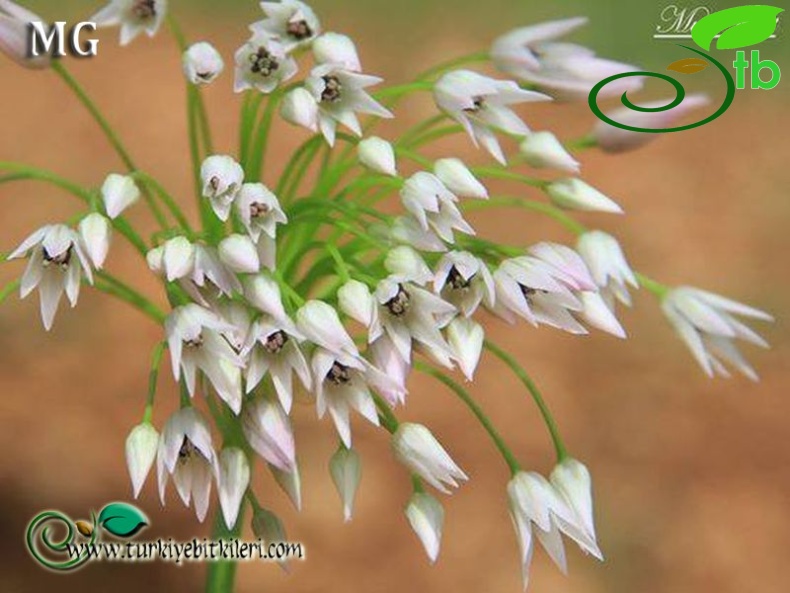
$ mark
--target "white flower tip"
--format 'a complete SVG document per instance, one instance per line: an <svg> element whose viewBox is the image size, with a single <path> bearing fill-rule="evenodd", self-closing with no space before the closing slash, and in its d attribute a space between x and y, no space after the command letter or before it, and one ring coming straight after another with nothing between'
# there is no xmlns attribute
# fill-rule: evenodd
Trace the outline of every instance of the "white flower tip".
<svg viewBox="0 0 790 593"><path fill-rule="evenodd" d="M357 147L358 155L361 164L376 172L390 176L397 176L397 171L395 153L391 144L385 140L378 137L373 136L360 141Z"/></svg>
<svg viewBox="0 0 790 593"><path fill-rule="evenodd" d="M617 214L623 214L622 208L610 198L588 184L577 178L556 181L549 184L546 191L554 203L563 208L574 209L584 211L593 211Z"/></svg>
<svg viewBox="0 0 790 593"><path fill-rule="evenodd" d="M580 165L564 147L553 133L546 131L531 133L520 145L520 151L528 164L536 168L550 168L575 173L579 173Z"/></svg>
<svg viewBox="0 0 790 593"><path fill-rule="evenodd" d="M191 84L198 85L205 85L210 83L216 79L222 72L224 68L224 62L220 54L210 43L204 42L198 42L189 47L184 53L183 58L183 67L186 78Z"/></svg>
<svg viewBox="0 0 790 593"><path fill-rule="evenodd" d="M106 178L101 189L102 196L107 214L112 219L116 218L127 208L139 200L140 196L140 191L132 177L113 173Z"/></svg>

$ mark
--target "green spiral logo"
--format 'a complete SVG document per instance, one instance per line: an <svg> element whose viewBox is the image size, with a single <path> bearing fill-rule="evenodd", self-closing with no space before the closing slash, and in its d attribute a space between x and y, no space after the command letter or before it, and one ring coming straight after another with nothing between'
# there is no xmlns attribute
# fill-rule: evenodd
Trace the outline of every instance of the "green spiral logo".
<svg viewBox="0 0 790 593"><path fill-rule="evenodd" d="M58 511L46 511L37 515L28 526L26 534L26 541L29 552L40 564L52 570L59 571L67 571L77 569L89 560L89 554L84 550L79 556L73 557L69 552L69 547L75 545L76 534L75 529L81 533L87 533L88 530L81 526L79 521L75 524L67 515ZM59 540L52 540L50 527L54 523L62 524L66 530L65 536ZM89 543L93 544L97 538L98 529L90 529ZM92 512L93 525L96 524L95 516Z"/></svg>
<svg viewBox="0 0 790 593"><path fill-rule="evenodd" d="M722 74L727 84L727 92L721 105L716 112L702 120L689 124L670 128L656 129L633 126L617 122L602 112L597 103L598 94L608 84L619 79L633 77L648 77L657 78L669 82L675 90L675 98L666 105L655 107L643 107L632 103L624 92L621 97L621 102L628 109L640 112L661 112L669 110L681 104L686 94L684 87L679 81L668 75L661 73L645 71L623 73L609 77L599 82L592 88L588 98L589 107L597 117L608 124L618 128L635 132L656 133L678 132L701 126L710 122L721 116L730 106L734 100L736 87L733 77L723 65L707 53L692 47L684 45L680 46L703 57L715 65Z"/></svg>

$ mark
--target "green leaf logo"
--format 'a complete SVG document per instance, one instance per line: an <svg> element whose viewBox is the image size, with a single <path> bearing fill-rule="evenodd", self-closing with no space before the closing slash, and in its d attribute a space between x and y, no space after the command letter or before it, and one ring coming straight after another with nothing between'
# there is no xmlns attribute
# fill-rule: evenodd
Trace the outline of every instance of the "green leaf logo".
<svg viewBox="0 0 790 593"><path fill-rule="evenodd" d="M110 533L118 537L127 538L132 537L148 524L148 519L140 510L130 504L119 502L107 504L101 511L98 518L98 524Z"/></svg>
<svg viewBox="0 0 790 593"><path fill-rule="evenodd" d="M748 5L718 11L702 18L694 26L691 31L694 42L705 50L709 50L716 35L720 35L715 47L720 50L742 48L763 42L773 34L777 25L777 17L784 9L767 5Z"/></svg>

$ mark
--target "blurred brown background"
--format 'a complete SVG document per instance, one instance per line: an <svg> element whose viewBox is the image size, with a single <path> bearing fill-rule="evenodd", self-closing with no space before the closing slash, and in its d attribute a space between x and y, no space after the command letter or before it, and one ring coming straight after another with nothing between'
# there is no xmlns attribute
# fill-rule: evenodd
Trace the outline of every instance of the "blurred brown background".
<svg viewBox="0 0 790 593"><path fill-rule="evenodd" d="M666 325L651 295L638 294L634 309L622 313L630 340L619 341L597 332L583 339L544 329L489 323L491 336L514 351L543 388L572 453L584 461L593 473L600 543L608 560L600 565L572 549L569 577L562 577L542 552L535 553L531 590L582 593L786 592L790 523L790 461L787 359L790 343L785 317L790 301L785 255L790 247L788 81L772 92L740 91L732 108L713 124L664 138L639 152L613 157L593 151L581 155L584 178L620 201L626 217L587 216L584 221L621 236L632 264L667 283L690 283L741 299L776 314L776 324L758 328L773 345L772 351L747 351L763 380L707 380ZM37 567L24 550L23 533L29 518L44 508L58 508L79 519L111 500L131 498L123 456L123 439L143 413L150 349L161 336L159 328L124 306L85 290L76 311L61 309L51 336L40 327L37 299L9 298L0 310L0 592L9 593L49 591L193 591L202 587L203 565L93 565L73 575L52 575ZM420 377L413 377L408 405L399 415L429 424L473 480L446 502L447 515L442 556L431 568L401 512L411 490L407 474L391 459L385 435L357 422L354 442L363 457L363 481L353 522L345 524L325 466L336 442L330 423L317 421L312 407L297 408L295 420L304 484L304 512L296 514L268 476L256 477L259 496L286 520L290 538L305 544L309 558L286 575L275 565L240 567L239 591L518 591L520 583L516 544L505 506L506 469L478 426L452 396ZM676 48L649 40L661 4L608 1L591 8L580 2L533 5L497 0L482 10L475 2L316 2L325 27L355 36L366 70L402 82L430 63L485 47L499 31L541 19L590 14L593 24L575 38L608 55L658 69L680 56ZM166 32L119 50L114 30L103 33L98 59L67 63L103 108L140 163L193 210L179 58ZM0 158L39 165L93 187L121 166L91 120L54 74L24 71L4 59L0 61L2 123ZM223 51L229 69L206 93L219 151L234 151L239 99L231 94L232 52L246 37L246 24L260 17L254 2L173 2L191 39L209 38ZM484 358L473 390L527 467L548 474L552 465L552 448L539 416L521 388L494 359ZM35 227L71 217L79 204L61 192L35 183L1 185L0 250L10 250ZM535 215L505 212L476 217L479 233L516 244L572 238ZM202 538L210 532L171 496L162 510L150 477L139 503L153 521L145 537ZM535 129L550 128L567 140L585 133L594 121L585 105L539 105L520 111ZM163 295L136 254L119 240L111 253L108 268L164 303ZM279 126L266 182L270 183L304 132ZM30 2L43 16L76 19L89 15L97 2ZM428 96L405 103L390 133L433 111ZM169 374L163 371L155 419L159 427L177 401ZM435 148L434 155L460 154L472 161L486 162L460 137ZM762 53L789 69L785 39L780 38ZM0 267L3 283L21 274L22 263ZM132 220L151 226L143 207L135 209Z"/></svg>

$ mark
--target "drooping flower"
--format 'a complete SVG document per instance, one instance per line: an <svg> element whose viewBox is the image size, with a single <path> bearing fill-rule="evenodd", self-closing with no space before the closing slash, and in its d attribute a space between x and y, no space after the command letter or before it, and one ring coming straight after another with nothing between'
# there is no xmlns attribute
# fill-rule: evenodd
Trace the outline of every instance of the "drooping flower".
<svg viewBox="0 0 790 593"><path fill-rule="evenodd" d="M143 422L133 428L126 440L125 447L125 453L128 471L132 482L134 498L137 498L156 458L159 439L159 434L149 422Z"/></svg>
<svg viewBox="0 0 790 593"><path fill-rule="evenodd" d="M433 279L434 275L423 258L416 250L409 246L400 246L392 249L388 252L384 261L384 267L390 274L408 279L420 285L424 285Z"/></svg>
<svg viewBox="0 0 790 593"><path fill-rule="evenodd" d="M505 158L494 131L500 131L509 135L524 136L529 133L529 128L508 106L520 103L551 100L547 95L522 89L514 82L490 78L468 70L456 70L443 75L434 85L434 97L438 107L462 125L476 145L480 144L500 163L505 163Z"/></svg>
<svg viewBox="0 0 790 593"><path fill-rule="evenodd" d="M436 562L440 551L444 518L444 508L436 498L425 492L415 492L410 499L405 512L410 525L422 544L432 565Z"/></svg>
<svg viewBox="0 0 790 593"><path fill-rule="evenodd" d="M184 53L182 60L182 64L185 76L190 83L196 85L206 85L211 83L221 74L224 69L224 62L221 55L214 46L207 42L199 42L190 46Z"/></svg>
<svg viewBox="0 0 790 593"><path fill-rule="evenodd" d="M564 147L553 133L546 131L530 133L521 143L519 149L525 160L531 166L537 168L547 168L570 172L575 174L579 172L581 166Z"/></svg>
<svg viewBox="0 0 790 593"><path fill-rule="evenodd" d="M446 326L457 312L454 306L414 283L411 279L400 276L390 276L379 282L374 293L378 313L369 329L369 342L374 342L384 335L388 336L404 361L411 362L412 341L424 347L426 353L443 366L452 367L452 352L441 334L440 329Z"/></svg>
<svg viewBox="0 0 790 593"><path fill-rule="evenodd" d="M359 142L357 149L358 156L360 163L372 170L383 175L396 176L397 172L396 162L394 150L391 144L385 140L375 136L371 136Z"/></svg>
<svg viewBox="0 0 790 593"><path fill-rule="evenodd" d="M241 291L241 285L237 277L222 263L216 248L198 243L193 244L186 237L176 237L169 240L163 245L153 249L147 253L146 258L150 269L170 281L178 281L181 287L198 303L208 306L208 301L219 295L231 296Z"/></svg>
<svg viewBox="0 0 790 593"><path fill-rule="evenodd" d="M474 175L464 163L459 158L445 158L437 160L434 164L433 171L437 178L454 194L464 198L487 199L488 193L485 187Z"/></svg>
<svg viewBox="0 0 790 593"><path fill-rule="evenodd" d="M319 347L314 353L311 362L316 398L316 405L319 418L323 418L328 411L342 442L347 448L351 447L350 413L353 409L375 426L379 425L378 413L370 389L380 390L381 385L386 389L393 389L392 380L381 371L359 356L340 351L332 351Z"/></svg>
<svg viewBox="0 0 790 593"><path fill-rule="evenodd" d="M620 245L614 237L602 231L595 230L586 232L579 237L577 244L577 251L584 260L596 284L599 288L602 296L612 310L614 307L614 300L619 301L627 306L631 306L631 299L628 289L628 285L638 289L638 283L634 274L627 261Z"/></svg>
<svg viewBox="0 0 790 593"><path fill-rule="evenodd" d="M486 263L468 252L453 251L444 255L439 262L433 279L434 291L446 301L452 304L460 310L464 316L469 317L476 311L480 304L484 302L487 307L493 308L495 300L495 289L493 277Z"/></svg>
<svg viewBox="0 0 790 593"><path fill-rule="evenodd" d="M180 236L167 240L163 246L161 264L166 278L169 282L186 277L191 274L195 267L196 249L195 245L189 241L186 237ZM152 254L149 263L157 264L159 258Z"/></svg>
<svg viewBox="0 0 790 593"><path fill-rule="evenodd" d="M602 80L617 74L640 70L635 66L597 57L594 52L585 47L555 40L586 24L587 18L580 17L543 23L516 29L498 38L491 47L491 59L500 70L564 99L586 99L592 87ZM628 77L610 83L603 88L600 98L618 96L624 92L641 88L643 83L643 77Z"/></svg>
<svg viewBox="0 0 790 593"><path fill-rule="evenodd" d="M144 32L150 37L154 37L165 18L167 7L167 0L110 0L110 3L89 19L99 27L120 26L120 45L125 46L140 34Z"/></svg>
<svg viewBox="0 0 790 593"><path fill-rule="evenodd" d="M546 187L547 194L555 204L563 208L587 211L622 214L623 210L616 202L585 182L577 178L570 178L554 181Z"/></svg>
<svg viewBox="0 0 790 593"><path fill-rule="evenodd" d="M101 192L107 215L112 219L116 218L127 208L139 200L140 196L140 191L135 183L133 178L127 175L113 174L107 176L101 188Z"/></svg>
<svg viewBox="0 0 790 593"><path fill-rule="evenodd" d="M361 65L354 42L348 36L332 32L328 32L315 39L312 45L312 51L317 64L334 64L348 71L355 72L361 72Z"/></svg>
<svg viewBox="0 0 790 593"><path fill-rule="evenodd" d="M102 268L106 259L110 246L112 234L112 228L110 222L102 215L98 213L92 213L81 220L78 227L85 251L94 267L98 270Z"/></svg>
<svg viewBox="0 0 790 593"><path fill-rule="evenodd" d="M257 243L263 232L272 239L276 239L277 225L287 223L287 217L283 211L277 198L263 183L244 183L239 192L235 204L240 218L251 238Z"/></svg>
<svg viewBox="0 0 790 593"><path fill-rule="evenodd" d="M274 38L280 41L288 51L298 46L310 44L321 31L320 23L314 11L306 4L298 0L283 0L279 2L261 2L261 7L267 18L251 25L250 29L255 33Z"/></svg>
<svg viewBox="0 0 790 593"><path fill-rule="evenodd" d="M157 468L159 492L161 501L164 506L167 481L171 475L178 493L184 504L188 506L193 502L198 520L202 522L207 514L212 481L216 470L216 455L213 449L209 425L203 416L192 406L183 408L171 415L164 427L157 450Z"/></svg>
<svg viewBox="0 0 790 593"><path fill-rule="evenodd" d="M507 487L510 513L516 532L521 554L522 573L525 590L528 584L530 565L536 538L563 573L567 573L567 564L561 534L564 534L576 542L583 551L601 560L603 558L595 540L594 534L589 534L585 522L568 505L561 494L544 478L537 473L520 471L512 478Z"/></svg>
<svg viewBox="0 0 790 593"><path fill-rule="evenodd" d="M41 315L45 329L49 331L52 327L61 298L65 292L72 307L76 306L83 277L92 284L93 276L88 259L84 252L80 235L65 225L57 224L44 226L25 239L16 250L8 256L9 260L29 255L29 262L21 280L20 289L21 298L27 297L35 288L39 289Z"/></svg>
<svg viewBox="0 0 790 593"><path fill-rule="evenodd" d="M701 107L707 106L710 102L709 98L703 94L693 94L686 96L680 104L671 109L655 112L649 112L637 111L623 107L606 115L615 121L624 125L649 129L664 129L672 127L689 113ZM615 127L603 121L598 121L593 129L591 136L598 147L609 153L620 153L639 148L660 137L660 134L654 133L637 132ZM652 109L669 104L669 100L649 102L639 106L645 108Z"/></svg>
<svg viewBox="0 0 790 593"><path fill-rule="evenodd" d="M218 496L225 523L228 529L232 529L236 522L241 505L250 481L250 465L244 451L236 447L226 447L220 453L217 465L217 482Z"/></svg>
<svg viewBox="0 0 790 593"><path fill-rule="evenodd" d="M581 311L583 306L576 292L595 289L593 282L577 275L578 268L575 261L564 269L550 264L534 255L528 255L504 260L493 274L496 291L496 301L494 311L509 322L514 322L514 314L523 318L533 325L544 323L572 333L583 334L588 332L574 317L572 313Z"/></svg>
<svg viewBox="0 0 790 593"><path fill-rule="evenodd" d="M224 222L228 220L231 207L244 181L244 171L240 164L231 157L224 155L214 155L209 157L201 164L201 178L203 186L203 196L209 199L216 215Z"/></svg>
<svg viewBox="0 0 790 593"><path fill-rule="evenodd" d="M450 243L454 243L454 229L466 234L475 235L474 230L463 217L457 206L458 198L441 182L437 176L427 172L421 171L406 179L400 192L402 204L416 219L424 231L431 230L444 241Z"/></svg>
<svg viewBox="0 0 790 593"><path fill-rule="evenodd" d="M292 78L298 71L298 67L294 59L288 55L286 47L270 36L262 33L255 33L247 42L235 52L235 73L234 92L238 93L253 88L263 93L270 93L283 83Z"/></svg>
<svg viewBox="0 0 790 593"><path fill-rule="evenodd" d="M436 489L446 494L450 494L450 488L459 488L459 482L467 481L468 477L452 459L428 428L422 425L413 423L401 423L392 437L392 445L396 458L413 472L423 479Z"/></svg>
<svg viewBox="0 0 790 593"><path fill-rule="evenodd" d="M393 114L377 102L364 89L379 83L382 79L372 76L346 70L334 64L323 64L314 68L305 82L305 87L312 95L318 107L318 126L330 146L334 145L337 123L342 124L358 136L363 135L356 113L362 113L384 118L392 118Z"/></svg>
<svg viewBox="0 0 790 593"><path fill-rule="evenodd" d="M304 337L289 320L283 317L276 319L265 315L253 324L243 351L250 358L246 370L246 389L249 394L268 373L271 377L280 402L286 413L290 413L293 400L293 373L297 375L305 389L310 389L312 384L309 366L298 344L303 341Z"/></svg>
<svg viewBox="0 0 790 593"><path fill-rule="evenodd" d="M290 328L293 324L288 317L283 306L281 294L279 286L276 281L267 274L262 273L255 276L246 278L244 282L244 294L247 301L254 307L260 311L270 316L284 327Z"/></svg>
<svg viewBox="0 0 790 593"><path fill-rule="evenodd" d="M278 402L261 398L245 405L241 418L243 431L249 444L262 458L282 471L293 471L295 467L295 443L292 429L288 416Z"/></svg>
<svg viewBox="0 0 790 593"><path fill-rule="evenodd" d="M353 512L354 501L361 477L361 464L359 456L355 450L340 446L330 460L329 467L331 476L334 484L343 504L344 520L347 522L351 520Z"/></svg>
<svg viewBox="0 0 790 593"><path fill-rule="evenodd" d="M41 69L49 67L51 61L49 53L41 52L39 56L31 56L29 49L30 29L31 23L44 23L43 19L36 14L9 0L0 0L0 51L23 67L33 69Z"/></svg>
<svg viewBox="0 0 790 593"><path fill-rule="evenodd" d="M165 322L165 326L174 377L179 381L182 371L190 395L194 395L198 370L202 371L218 394L236 414L240 413L242 397L241 370L244 366L244 362L223 336L223 332L233 331L235 328L215 313L197 304L190 304L174 309Z"/></svg>
<svg viewBox="0 0 790 593"><path fill-rule="evenodd" d="M667 318L707 375L711 377L718 375L725 377L731 376L723 363L727 363L754 381L759 378L753 369L744 358L734 342L738 339L766 348L768 344L764 339L738 319L738 316L765 321L773 321L772 316L760 310L716 294L696 288L683 286L671 290L662 300L662 309Z"/></svg>

